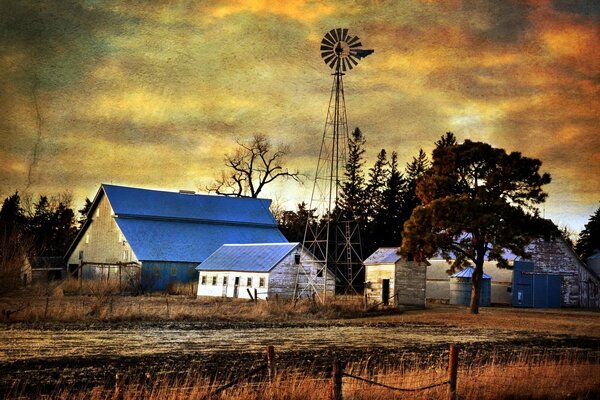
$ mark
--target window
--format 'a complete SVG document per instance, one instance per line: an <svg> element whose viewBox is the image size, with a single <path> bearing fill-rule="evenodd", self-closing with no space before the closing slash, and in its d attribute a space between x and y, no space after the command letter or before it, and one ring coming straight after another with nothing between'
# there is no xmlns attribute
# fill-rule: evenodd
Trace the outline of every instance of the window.
<svg viewBox="0 0 600 400"><path fill-rule="evenodd" d="M177 267L172 267L171 272L171 276L173 277L177 276Z"/></svg>
<svg viewBox="0 0 600 400"><path fill-rule="evenodd" d="M212 285L217 285L217 276L213 276L212 279Z"/></svg>
<svg viewBox="0 0 600 400"><path fill-rule="evenodd" d="M91 235L87 234L85 239L85 243L88 244L89 244L90 240L90 236Z"/></svg>
<svg viewBox="0 0 600 400"><path fill-rule="evenodd" d="M201 277L201 285L206 285L206 277L207 276L203 275Z"/></svg>
<svg viewBox="0 0 600 400"><path fill-rule="evenodd" d="M261 278L263 277L259 278L259 287L261 287L261 288L265 286L265 278Z"/></svg>
<svg viewBox="0 0 600 400"><path fill-rule="evenodd" d="M247 286L250 287L252 286L252 277L248 277L247 280Z"/></svg>
<svg viewBox="0 0 600 400"><path fill-rule="evenodd" d="M122 260L125 261L129 261L129 251L127 250L123 250L122 255Z"/></svg>
<svg viewBox="0 0 600 400"><path fill-rule="evenodd" d="M84 256L84 251L82 250L80 251L79 252L79 260L83 260Z"/></svg>
<svg viewBox="0 0 600 400"><path fill-rule="evenodd" d="M98 211L100 211L98 207L96 210L96 217L99 217L100 212Z"/></svg>
<svg viewBox="0 0 600 400"><path fill-rule="evenodd" d="M228 277L226 276L224 276L223 279L223 285L226 286L228 281Z"/></svg>
<svg viewBox="0 0 600 400"><path fill-rule="evenodd" d="M317 277L322 277L323 275L323 269L318 269L317 272Z"/></svg>

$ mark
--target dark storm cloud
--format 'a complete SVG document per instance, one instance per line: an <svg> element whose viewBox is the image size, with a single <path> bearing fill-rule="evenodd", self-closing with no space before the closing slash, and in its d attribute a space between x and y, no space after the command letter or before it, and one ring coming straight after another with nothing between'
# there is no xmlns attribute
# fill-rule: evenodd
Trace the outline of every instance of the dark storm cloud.
<svg viewBox="0 0 600 400"><path fill-rule="evenodd" d="M86 71L92 66L96 59L110 52L111 48L105 40L106 29L110 28L112 34L124 34L123 25L124 17L90 6L86 6L80 1L70 0L26 1L5 1L0 4L0 28L1 52L6 62L16 64L12 67L16 76L27 80L29 85L32 79L36 80L40 89L56 89L78 82Z"/></svg>
<svg viewBox="0 0 600 400"><path fill-rule="evenodd" d="M600 3L596 0L553 0L552 3L553 7L557 10L577 14L582 17L586 18L590 18L600 22Z"/></svg>
<svg viewBox="0 0 600 400"><path fill-rule="evenodd" d="M471 13L475 14L476 20L480 17L483 21L483 25L470 24L471 29L476 33L484 40L502 43L509 43L519 41L523 36L527 34L531 27L528 17L530 11L532 7L527 3L520 1L505 1L489 0L485 1L477 0L468 0L463 3L463 10L466 14L465 17L469 18Z"/></svg>

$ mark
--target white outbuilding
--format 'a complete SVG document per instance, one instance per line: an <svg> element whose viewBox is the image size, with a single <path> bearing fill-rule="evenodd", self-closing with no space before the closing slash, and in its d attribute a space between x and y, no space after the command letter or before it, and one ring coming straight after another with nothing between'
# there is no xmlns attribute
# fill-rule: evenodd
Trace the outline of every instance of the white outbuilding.
<svg viewBox="0 0 600 400"><path fill-rule="evenodd" d="M385 305L425 307L426 269L426 264L413 261L408 261L399 256L397 248L379 248L364 261L365 271L365 293L370 303L380 303Z"/></svg>
<svg viewBox="0 0 600 400"><path fill-rule="evenodd" d="M323 276L323 267L314 258L300 243L258 243L254 244L224 244L212 254L202 263L195 268L199 272L198 296L245 298L255 297L259 299L274 298L293 298L295 293L311 296L313 291L322 291L324 286L328 296L333 295L335 290L335 278L329 271L326 275L326 282Z"/></svg>

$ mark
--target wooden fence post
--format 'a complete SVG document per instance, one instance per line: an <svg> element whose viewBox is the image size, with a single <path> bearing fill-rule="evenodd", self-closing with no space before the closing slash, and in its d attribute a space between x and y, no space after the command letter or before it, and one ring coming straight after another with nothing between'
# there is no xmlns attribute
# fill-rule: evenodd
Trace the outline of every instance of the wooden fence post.
<svg viewBox="0 0 600 400"><path fill-rule="evenodd" d="M275 355L274 347L273 345L269 345L268 347L267 345L267 360L268 370L269 382L272 384L275 378L275 359L274 361Z"/></svg>
<svg viewBox="0 0 600 400"><path fill-rule="evenodd" d="M258 292L256 288L254 288L254 299L255 303L257 302L258 298Z"/></svg>
<svg viewBox="0 0 600 400"><path fill-rule="evenodd" d="M458 357L459 349L453 345L450 345L449 359L448 376L449 380L448 393L448 400L457 400L457 379L458 361Z"/></svg>
<svg viewBox="0 0 600 400"><path fill-rule="evenodd" d="M342 376L343 372L341 362L335 357L333 362L333 366L331 379L331 383L330 400L342 400Z"/></svg>

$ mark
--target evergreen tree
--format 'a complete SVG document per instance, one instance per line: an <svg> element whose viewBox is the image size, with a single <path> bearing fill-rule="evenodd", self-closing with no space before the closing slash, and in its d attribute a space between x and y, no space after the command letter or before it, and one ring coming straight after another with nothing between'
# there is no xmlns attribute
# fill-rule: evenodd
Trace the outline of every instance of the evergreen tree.
<svg viewBox="0 0 600 400"><path fill-rule="evenodd" d="M84 205L80 210L79 208L78 212L79 216L77 220L78 229L81 229L87 220L87 216L89 211L90 211L92 205L92 201L90 201L90 199L86 197Z"/></svg>
<svg viewBox="0 0 600 400"><path fill-rule="evenodd" d="M297 211L284 211L281 214L281 219L278 221L280 229L286 238L291 242L303 242L307 221L311 223L316 223L315 210L309 210L306 203L302 202L297 205Z"/></svg>
<svg viewBox="0 0 600 400"><path fill-rule="evenodd" d="M404 200L407 187L407 183L398 167L397 153L393 151L389 166L389 171L385 188L383 195L383 212L380 217L382 228L384 235L380 244L382 246L393 246L400 242L404 222L409 211L405 210Z"/></svg>
<svg viewBox="0 0 600 400"><path fill-rule="evenodd" d="M589 219L581 233L575 247L577 254L585 261L589 257L593 255L596 251L600 250L600 206Z"/></svg>
<svg viewBox="0 0 600 400"><path fill-rule="evenodd" d="M455 135L451 132L446 132L439 140L435 142L435 144L436 148L445 147L447 147L457 145L457 141Z"/></svg>
<svg viewBox="0 0 600 400"><path fill-rule="evenodd" d="M402 220L407 220L410 216L415 207L422 203L417 194L417 182L430 167L430 163L425 152L421 148L417 157L413 157L412 161L406 165L405 171L406 181L405 189L403 193L402 206Z"/></svg>
<svg viewBox="0 0 600 400"><path fill-rule="evenodd" d="M363 157L365 152L364 147L366 142L362 133L359 128L355 128L349 139L348 148L348 155L344 173L345 180L342 184L342 189L337 203L342 219L355 219L359 221L362 229L366 219L364 214L365 208L365 184L364 173L362 169L364 165L364 161Z"/></svg>
<svg viewBox="0 0 600 400"><path fill-rule="evenodd" d="M373 167L369 169L369 180L366 186L365 192L366 217L369 222L374 221L384 206L383 201L383 195L388 177L387 164L388 166L386 149L382 149L378 154L377 159Z"/></svg>
<svg viewBox="0 0 600 400"><path fill-rule="evenodd" d="M8 293L18 287L20 283L20 276L26 257L26 247L27 241L23 233L25 218L18 192L16 192L5 199L0 210L0 294Z"/></svg>

